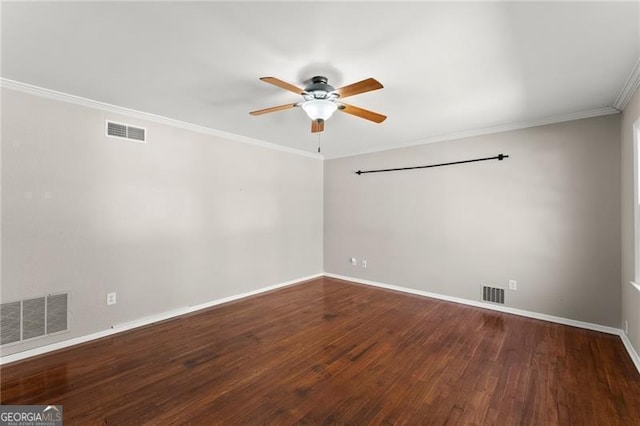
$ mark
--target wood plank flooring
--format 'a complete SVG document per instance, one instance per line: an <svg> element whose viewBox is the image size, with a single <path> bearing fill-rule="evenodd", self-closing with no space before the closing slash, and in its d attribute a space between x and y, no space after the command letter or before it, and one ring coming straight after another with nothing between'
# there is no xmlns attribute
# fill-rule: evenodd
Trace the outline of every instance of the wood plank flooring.
<svg viewBox="0 0 640 426"><path fill-rule="evenodd" d="M640 425L640 377L618 337L610 335L326 278L316 280L184 316L3 367L1 371L1 404L64 404L64 424L355 424L574 425Z"/></svg>

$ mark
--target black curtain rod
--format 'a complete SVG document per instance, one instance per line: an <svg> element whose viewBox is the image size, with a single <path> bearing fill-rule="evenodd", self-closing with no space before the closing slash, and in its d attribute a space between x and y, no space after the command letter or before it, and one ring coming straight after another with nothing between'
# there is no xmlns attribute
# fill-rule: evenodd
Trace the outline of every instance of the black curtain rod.
<svg viewBox="0 0 640 426"><path fill-rule="evenodd" d="M501 161L506 158L509 158L509 155L500 154L497 156L459 161L444 163L421 166L417 166L400 168L385 169L371 170L359 170L355 173L359 175L363 174L395 171L408 170L429 168L436 167L469 163L483 161L493 160L497 160Z"/></svg>

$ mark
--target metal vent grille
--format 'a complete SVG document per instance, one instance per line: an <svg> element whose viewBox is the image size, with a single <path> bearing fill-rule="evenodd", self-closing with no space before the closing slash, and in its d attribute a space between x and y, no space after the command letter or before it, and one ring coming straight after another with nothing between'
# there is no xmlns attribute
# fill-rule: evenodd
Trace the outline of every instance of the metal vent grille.
<svg viewBox="0 0 640 426"><path fill-rule="evenodd" d="M24 340L36 337L43 336L45 333L45 297L23 300L22 305L22 339Z"/></svg>
<svg viewBox="0 0 640 426"><path fill-rule="evenodd" d="M128 126L127 129L127 137L134 140L141 141L145 141L145 129Z"/></svg>
<svg viewBox="0 0 640 426"><path fill-rule="evenodd" d="M51 295L47 297L47 334L56 333L62 331L67 330L68 308L68 304L67 293L61 294Z"/></svg>
<svg viewBox="0 0 640 426"><path fill-rule="evenodd" d="M504 304L504 289L486 286L482 286L482 300L500 304Z"/></svg>
<svg viewBox="0 0 640 426"><path fill-rule="evenodd" d="M143 128L131 126L124 124L107 121L107 136L132 140L139 142L146 142L146 130Z"/></svg>
<svg viewBox="0 0 640 426"><path fill-rule="evenodd" d="M125 138L127 137L127 126L125 125L120 124L111 122L107 122L107 134L110 136Z"/></svg>
<svg viewBox="0 0 640 426"><path fill-rule="evenodd" d="M4 344L16 342L21 340L21 303L19 300L18 302L4 303L0 305L0 344L4 345Z"/></svg>
<svg viewBox="0 0 640 426"><path fill-rule="evenodd" d="M0 304L0 344L3 345L68 330L68 293L61 293L44 297L32 298L8 303Z"/></svg>

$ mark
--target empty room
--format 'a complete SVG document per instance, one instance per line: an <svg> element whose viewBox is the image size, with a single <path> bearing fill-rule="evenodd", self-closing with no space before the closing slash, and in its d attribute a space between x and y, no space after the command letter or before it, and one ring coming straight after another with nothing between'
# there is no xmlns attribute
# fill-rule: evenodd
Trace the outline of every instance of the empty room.
<svg viewBox="0 0 640 426"><path fill-rule="evenodd" d="M178 1L1 1L1 38L0 425L185 424L640 425L640 1L581 1L556 2Z"/></svg>

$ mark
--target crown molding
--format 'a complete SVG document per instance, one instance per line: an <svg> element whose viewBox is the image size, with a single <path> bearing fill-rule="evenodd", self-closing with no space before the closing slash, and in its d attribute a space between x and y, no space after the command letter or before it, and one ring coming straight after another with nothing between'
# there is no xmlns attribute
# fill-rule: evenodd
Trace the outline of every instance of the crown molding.
<svg viewBox="0 0 640 426"><path fill-rule="evenodd" d="M28 94L96 109L112 113L118 114L162 124L203 134L230 140L297 155L317 159L324 159L322 155L284 146L269 142L232 133L185 122L154 114L135 110L106 103L57 91L36 86L4 78L0 78L0 87Z"/></svg>
<svg viewBox="0 0 640 426"><path fill-rule="evenodd" d="M486 128L469 130L431 137L394 145L335 155L322 155L220 130L181 121L145 112L135 110L52 90L0 77L0 87L41 97L51 99L154 122L199 133L279 151L316 159L334 159L386 151L458 139L523 129L527 128L619 113L624 108L617 101L624 98L626 105L634 92L640 84L640 61L638 61L613 107L604 107L571 113L557 115L535 120L518 122Z"/></svg>
<svg viewBox="0 0 640 426"><path fill-rule="evenodd" d="M636 91L640 85L640 59L638 59L630 73L626 81L616 99L614 102L613 107L620 111L624 110L631 98Z"/></svg>
<svg viewBox="0 0 640 426"><path fill-rule="evenodd" d="M440 142L471 137L517 130L546 125L595 117L617 114L621 111L613 107L601 107L593 109L582 111L557 115L534 120L518 122L486 128L470 130L426 138L395 145L354 152L341 155L329 156L325 155L324 159L332 159L349 157L386 151Z"/></svg>

